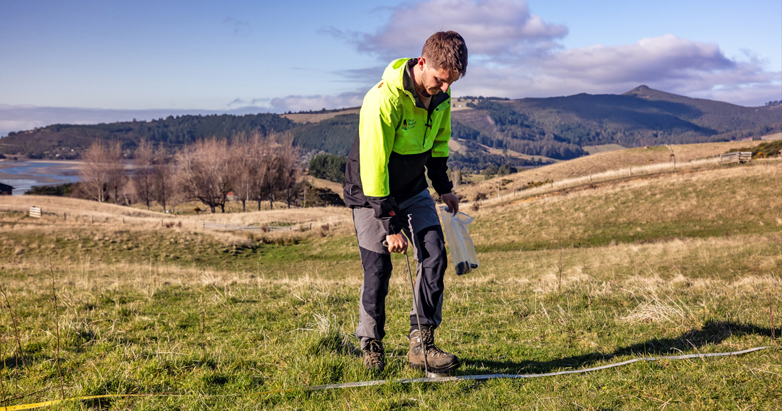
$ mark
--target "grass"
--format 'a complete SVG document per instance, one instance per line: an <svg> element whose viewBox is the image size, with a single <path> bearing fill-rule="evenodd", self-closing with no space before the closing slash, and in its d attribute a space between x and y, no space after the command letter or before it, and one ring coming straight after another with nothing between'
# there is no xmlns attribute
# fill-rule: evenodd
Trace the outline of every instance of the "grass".
<svg viewBox="0 0 782 411"><path fill-rule="evenodd" d="M397 255L387 302L387 370L376 375L364 370L354 336L362 271L350 224L283 234L217 234L199 227L198 218L229 223L236 221L345 221L341 212L324 209L199 216L170 217L184 226L159 224L161 217L125 216L127 223L30 218L13 211L0 212L0 277L8 305L0 294L1 383L4 406L60 398L56 330L60 335L59 357L65 396L148 393L156 395L60 403L54 409L592 409L735 409L774 410L782 403L782 352L777 348L739 356L672 361L642 362L592 373L530 379L401 384L312 392L302 388L319 384L422 377L406 367L409 290L403 257ZM456 374L543 373L599 366L642 357L734 351L778 344L782 301L782 204L774 184L782 170L779 162L752 164L574 188L525 199L511 198L481 206L471 230L479 251L480 269L459 278L449 267L442 325L437 334L441 346L458 354L465 364ZM59 316L52 307L52 271ZM115 209L95 209L110 216Z"/></svg>
<svg viewBox="0 0 782 411"><path fill-rule="evenodd" d="M480 240L478 248L484 251L499 249L503 250L601 246L619 243L637 243L662 241L678 238L704 238L777 232L782 228L782 200L777 187L769 182L782 178L782 162L759 163L744 167L732 167L683 175L615 182L598 187L593 185L571 190L557 191L531 202L527 199L507 198L503 201L487 204L475 212L466 207L471 215L478 217L471 233Z"/></svg>
<svg viewBox="0 0 782 411"><path fill-rule="evenodd" d="M711 169L720 165L715 162L705 161L733 149L750 147L760 144L760 141L736 142L659 146L626 149L599 153L521 172L511 175L497 178L513 180L503 188L501 194L507 194L527 187L529 183L537 183L552 180L555 186L562 186L565 182L574 180L580 185L589 182L615 179L620 176L670 172L706 167ZM493 179L466 187L461 187L456 191L465 200L472 201L481 196L496 197L497 180ZM674 170L674 159L677 166Z"/></svg>
<svg viewBox="0 0 782 411"><path fill-rule="evenodd" d="M315 123L332 118L338 115L351 114L357 114L360 112L360 108L345 108L347 109L336 110L332 110L324 112L302 113L283 114L282 117L287 118L296 123L306 123L308 122Z"/></svg>

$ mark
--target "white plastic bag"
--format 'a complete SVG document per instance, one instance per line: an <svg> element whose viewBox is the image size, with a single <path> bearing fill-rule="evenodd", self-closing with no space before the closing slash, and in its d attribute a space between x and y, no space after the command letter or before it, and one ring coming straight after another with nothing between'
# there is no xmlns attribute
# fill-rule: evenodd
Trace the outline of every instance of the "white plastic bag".
<svg viewBox="0 0 782 411"><path fill-rule="evenodd" d="M440 206L441 211L442 227L444 232L449 246L452 259L457 275L467 274L479 266L475 249L474 244L468 232L468 226L475 219L459 211L455 216L450 212L446 206Z"/></svg>

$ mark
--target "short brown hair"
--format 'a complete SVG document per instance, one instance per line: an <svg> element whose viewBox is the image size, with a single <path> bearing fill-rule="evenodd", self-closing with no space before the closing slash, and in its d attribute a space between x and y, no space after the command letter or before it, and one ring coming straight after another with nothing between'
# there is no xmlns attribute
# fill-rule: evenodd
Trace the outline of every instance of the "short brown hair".
<svg viewBox="0 0 782 411"><path fill-rule="evenodd" d="M447 31L445 32L438 32L429 37L424 44L422 51L422 57L429 61L432 67L436 69L443 68L454 73L454 80L458 79L465 76L468 62L468 51L464 40L461 35L454 31Z"/></svg>

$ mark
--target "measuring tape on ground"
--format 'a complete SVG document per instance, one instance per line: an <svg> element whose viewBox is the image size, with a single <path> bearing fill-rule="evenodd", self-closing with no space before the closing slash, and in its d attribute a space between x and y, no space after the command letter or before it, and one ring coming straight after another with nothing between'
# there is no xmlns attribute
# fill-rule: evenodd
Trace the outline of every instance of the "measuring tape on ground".
<svg viewBox="0 0 782 411"><path fill-rule="evenodd" d="M290 389L284 389L244 394L200 395L206 397L232 397L265 395L296 391L315 391L335 389L355 388L382 385L389 383L399 383L404 384L417 383L488 380L495 379L522 379L548 377L572 374L584 373L623 366L638 362L666 360L677 360L725 356L732 356L781 347L775 346L767 346L752 348L736 352L695 354L660 357L643 357L607 365L583 369L536 374L501 374L467 375L431 378L416 378L368 381L314 386ZM179 397L190 396L195 394L150 394L112 394L78 397L48 401L37 403L0 407L0 411L15 411L47 407L67 401L73 401L116 398L151 397Z"/></svg>

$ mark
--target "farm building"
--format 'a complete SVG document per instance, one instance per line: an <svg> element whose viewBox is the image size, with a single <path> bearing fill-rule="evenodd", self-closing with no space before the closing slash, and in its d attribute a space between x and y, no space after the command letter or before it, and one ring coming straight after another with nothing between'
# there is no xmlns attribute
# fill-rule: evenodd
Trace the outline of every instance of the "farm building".
<svg viewBox="0 0 782 411"><path fill-rule="evenodd" d="M0 195L12 195L12 190L13 192L14 187L11 186L6 184L0 183Z"/></svg>

